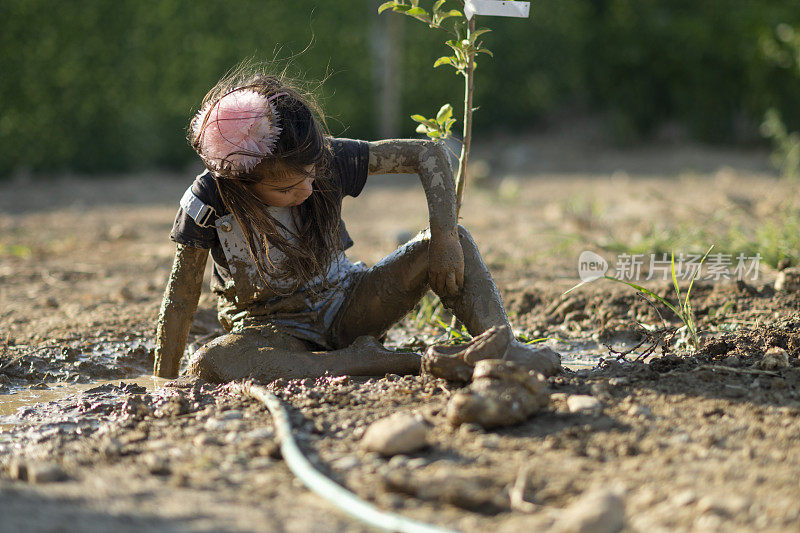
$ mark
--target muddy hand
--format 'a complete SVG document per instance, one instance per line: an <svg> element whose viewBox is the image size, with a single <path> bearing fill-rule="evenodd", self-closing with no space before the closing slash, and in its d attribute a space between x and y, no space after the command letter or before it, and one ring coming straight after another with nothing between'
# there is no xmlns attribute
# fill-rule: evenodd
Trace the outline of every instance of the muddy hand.
<svg viewBox="0 0 800 533"><path fill-rule="evenodd" d="M431 287L438 295L448 297L456 296L462 287L464 279L464 259L463 252L457 232L455 230L444 234L431 236L429 248L429 282Z"/></svg>

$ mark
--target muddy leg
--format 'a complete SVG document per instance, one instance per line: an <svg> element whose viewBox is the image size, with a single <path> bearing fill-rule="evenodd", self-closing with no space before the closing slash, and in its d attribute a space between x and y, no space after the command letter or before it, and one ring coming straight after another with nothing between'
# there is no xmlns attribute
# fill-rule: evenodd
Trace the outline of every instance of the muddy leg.
<svg viewBox="0 0 800 533"><path fill-rule="evenodd" d="M346 348L328 352L311 352L303 341L267 328L247 328L218 338L199 349L192 358L188 372L210 382L218 383L249 378L264 382L269 382L279 378L289 379L316 378L326 374L335 376L344 375L382 376L388 373L407 374L419 373L421 359L415 354L393 352L385 349L376 339L365 336L358 338Z"/></svg>
<svg viewBox="0 0 800 533"><path fill-rule="evenodd" d="M351 294L336 320L336 335L340 346L346 345L360 335L380 336L415 306L428 289L428 252L429 236L424 232L388 256L366 272ZM459 233L465 264L463 287L456 297L442 297L442 302L464 324L471 335L477 336L497 326L494 335L503 345L493 357L502 358L506 352L514 355L515 361L548 374L556 373L560 367L560 356L548 348L534 349L516 341L513 337L499 292L480 254L476 244L467 230L459 225ZM531 359L527 363L521 359Z"/></svg>

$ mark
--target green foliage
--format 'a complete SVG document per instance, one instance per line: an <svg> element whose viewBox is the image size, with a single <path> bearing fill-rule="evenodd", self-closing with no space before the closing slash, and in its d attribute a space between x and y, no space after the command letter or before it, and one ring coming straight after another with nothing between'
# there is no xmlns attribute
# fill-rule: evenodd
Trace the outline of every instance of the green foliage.
<svg viewBox="0 0 800 533"><path fill-rule="evenodd" d="M477 40L480 36L492 30L481 28L469 31L469 22L463 12L456 9L444 9L445 0L435 0L429 12L419 6L419 0L394 0L382 3L377 10L379 14L390 9L413 18L427 24L429 28L441 30L452 37L444 42L451 49L452 55L442 56L434 61L433 68L446 65L455 69L456 73L466 78L471 61L473 69L477 67L476 53L485 53L493 57L492 52L483 46L483 42ZM415 132L424 134L433 139L444 140L451 136L451 127L457 121L452 117L453 111L451 104L444 104L434 119L428 119L418 114L411 115L412 120L419 123ZM468 121L467 116L462 119Z"/></svg>
<svg viewBox="0 0 800 533"><path fill-rule="evenodd" d="M684 325L691 340L693 349L699 349L700 345L696 322L690 298L691 291L695 280L702 266L712 249L713 244L702 257L697 268L694 272L688 286L685 296L681 292L678 282L676 270L674 253L671 253L671 275L677 303L673 304L669 300L642 286L606 275L598 279L605 279L626 285L636 290L644 297L661 304L674 313ZM582 282L565 292L566 294L587 283Z"/></svg>
<svg viewBox="0 0 800 533"><path fill-rule="evenodd" d="M788 132L779 111L773 107L766 111L761 127L762 135L772 141L773 147L772 162L780 171L783 178L795 180L800 179L800 132ZM764 33L760 40L761 51L770 63L776 67L793 74L798 87L800 87L800 32L787 24L779 24L773 33Z"/></svg>
<svg viewBox="0 0 800 533"><path fill-rule="evenodd" d="M774 149L771 157L773 165L777 168L785 179L797 180L800 176L800 132L788 132L779 112L771 107L766 113L761 128L762 134L773 142Z"/></svg>
<svg viewBox="0 0 800 533"><path fill-rule="evenodd" d="M451 129L456 120L452 118L453 110L451 104L445 104L439 110L435 118L430 119L418 114L411 115L412 120L419 123L416 129L416 132L425 134L432 139L445 139L451 135Z"/></svg>
<svg viewBox="0 0 800 533"><path fill-rule="evenodd" d="M184 140L186 124L207 90L229 69L246 58L265 59L295 57L292 72L299 78L326 81L319 93L333 134L373 139L374 92L370 46L370 21L381 1L366 5L360 0L334 2L247 0L232 2L192 2L188 0L161 0L157 3L102 0L81 3L38 0L4 0L0 31L0 146L0 177L19 170L100 172L152 167L180 168L197 159ZM636 140L654 133L665 120L684 125L692 137L707 140L754 142L766 110L776 108L787 132L800 131L800 104L797 67L788 68L792 38L786 28L800 27L800 13L795 2L780 0L701 2L685 0L536 0L535 13L529 20L491 18L492 32L478 36L479 46L494 51L494 60L481 62L474 96L482 110L475 114L475 134L529 129L538 119L567 108L604 110L620 140ZM421 5L406 1L414 21L403 28L402 109L404 116L429 107L431 102L459 102L463 93L451 74L460 72L456 50L444 46L440 31L454 31L461 11L447 7L451 2ZM411 136L418 124L406 121L402 135ZM459 45L464 33L447 38Z"/></svg>

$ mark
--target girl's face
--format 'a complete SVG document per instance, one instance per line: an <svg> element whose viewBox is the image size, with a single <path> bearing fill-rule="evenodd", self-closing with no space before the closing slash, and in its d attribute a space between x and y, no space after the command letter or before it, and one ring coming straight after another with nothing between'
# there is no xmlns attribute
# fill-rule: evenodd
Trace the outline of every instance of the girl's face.
<svg viewBox="0 0 800 533"><path fill-rule="evenodd" d="M314 178L312 174L314 169L314 165L307 165L304 169L306 173L295 172L278 179L271 177L254 184L250 185L251 189L262 202L270 206L281 207L287 207L300 205L312 194Z"/></svg>

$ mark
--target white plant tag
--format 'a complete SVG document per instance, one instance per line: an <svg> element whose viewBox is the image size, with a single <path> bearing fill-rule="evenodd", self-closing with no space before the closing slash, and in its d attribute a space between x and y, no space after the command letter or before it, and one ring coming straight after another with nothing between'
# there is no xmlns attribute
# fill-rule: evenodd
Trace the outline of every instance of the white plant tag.
<svg viewBox="0 0 800 533"><path fill-rule="evenodd" d="M470 20L474 14L482 15L528 18L529 16L530 2L497 0L466 0L464 10L465 17Z"/></svg>

